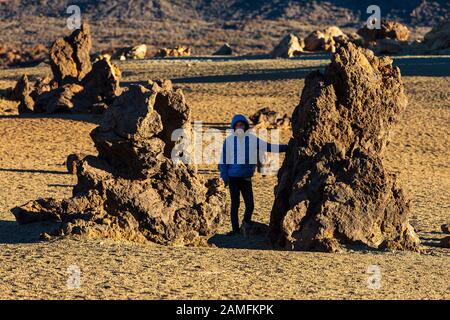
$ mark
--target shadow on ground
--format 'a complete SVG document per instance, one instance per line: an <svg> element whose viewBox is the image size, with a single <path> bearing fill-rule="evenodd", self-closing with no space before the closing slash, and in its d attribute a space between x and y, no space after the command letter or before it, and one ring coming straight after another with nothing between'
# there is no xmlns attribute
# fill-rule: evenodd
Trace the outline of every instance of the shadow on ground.
<svg viewBox="0 0 450 320"><path fill-rule="evenodd" d="M83 114L61 113L50 114L42 113L31 113L29 114L25 114L17 115L19 114L7 115L0 115L0 119L58 119L71 120L76 121L87 122L95 124L99 124L102 118L102 114Z"/></svg>
<svg viewBox="0 0 450 320"><path fill-rule="evenodd" d="M54 228L56 224L54 223L35 223L23 225L19 225L16 221L0 220L0 244L14 244L29 243L33 243L41 241L39 236L43 233L48 232Z"/></svg>
<svg viewBox="0 0 450 320"><path fill-rule="evenodd" d="M273 81L280 80L303 79L311 72L318 70L322 70L324 66L317 66L313 67L294 68L284 69L251 70L246 73L238 74L227 74L196 76L192 76L177 78L170 78L174 84L196 84L219 83L245 82L260 81ZM146 86L147 81L125 81L120 84L125 87L138 84Z"/></svg>
<svg viewBox="0 0 450 320"><path fill-rule="evenodd" d="M270 60L274 60L270 54L249 54L247 55L226 56L214 55L195 56L177 57L155 58L151 58L140 60L141 62L148 61L198 61L206 61L204 62L213 61L235 61L258 60L262 60L266 59ZM300 55L294 58L290 58L290 60L326 60L331 58L331 54L327 52L319 53L313 53L305 52ZM129 61L124 61L120 63L125 64Z"/></svg>
<svg viewBox="0 0 450 320"><path fill-rule="evenodd" d="M211 237L208 241L208 243L214 245L219 248L238 249L268 250L275 250L275 247L271 243L268 236L269 234L269 226L265 224L257 222L254 223L252 230L248 231L248 235L239 234L231 236L224 234L217 234Z"/></svg>
<svg viewBox="0 0 450 320"><path fill-rule="evenodd" d="M70 174L66 171L47 170L37 169L24 169L4 168L0 168L0 172L6 172L25 173L30 173L49 174L55 174L68 175Z"/></svg>
<svg viewBox="0 0 450 320"><path fill-rule="evenodd" d="M239 74L211 75L190 77L176 78L172 79L172 82L176 84L189 83L216 83L239 82L262 81L290 80L293 79L303 79L310 73L314 71L323 69L322 65L315 67L308 67L298 68L266 70L251 71L246 73Z"/></svg>
<svg viewBox="0 0 450 320"><path fill-rule="evenodd" d="M407 57L393 57L394 61L394 65L399 67L401 71L402 76L426 76L437 77L450 76L450 56L434 57L436 56L424 57L413 57L409 56Z"/></svg>

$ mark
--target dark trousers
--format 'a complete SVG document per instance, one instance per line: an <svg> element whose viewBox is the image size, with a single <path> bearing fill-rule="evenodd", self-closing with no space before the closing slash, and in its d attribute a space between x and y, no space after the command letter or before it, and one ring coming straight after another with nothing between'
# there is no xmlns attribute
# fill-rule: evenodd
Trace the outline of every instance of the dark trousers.
<svg viewBox="0 0 450 320"><path fill-rule="evenodd" d="M240 203L240 195L241 193L244 200L245 206L244 221L251 224L251 219L254 209L254 200L253 196L252 183L250 179L243 178L237 177L229 177L229 185L231 200L231 220L233 231L239 232L239 220L238 215Z"/></svg>

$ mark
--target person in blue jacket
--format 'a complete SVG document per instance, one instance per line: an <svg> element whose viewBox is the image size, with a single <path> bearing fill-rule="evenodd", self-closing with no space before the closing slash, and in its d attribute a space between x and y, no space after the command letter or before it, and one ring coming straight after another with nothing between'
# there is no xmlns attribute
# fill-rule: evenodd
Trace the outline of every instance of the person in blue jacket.
<svg viewBox="0 0 450 320"><path fill-rule="evenodd" d="M240 195L241 193L245 204L244 220L243 224L252 225L252 215L254 208L254 202L251 177L252 178L259 158L260 160L265 152L287 152L287 145L279 145L269 143L257 137L251 132L249 123L247 119L244 115L238 114L233 116L231 123L232 132L225 140L223 144L221 159L219 166L220 175L225 184L229 186L231 201L231 215L232 231L227 234L231 236L240 232L238 214L240 203Z"/></svg>

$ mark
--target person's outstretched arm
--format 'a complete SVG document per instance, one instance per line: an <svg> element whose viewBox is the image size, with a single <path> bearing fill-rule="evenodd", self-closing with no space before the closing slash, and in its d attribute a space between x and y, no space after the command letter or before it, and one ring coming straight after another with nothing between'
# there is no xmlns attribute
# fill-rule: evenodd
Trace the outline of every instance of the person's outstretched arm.
<svg viewBox="0 0 450 320"><path fill-rule="evenodd" d="M267 142L263 140L258 138L258 150L262 150L259 148L264 148L263 150L267 152L269 152L282 153L287 152L288 146L287 144L272 144Z"/></svg>

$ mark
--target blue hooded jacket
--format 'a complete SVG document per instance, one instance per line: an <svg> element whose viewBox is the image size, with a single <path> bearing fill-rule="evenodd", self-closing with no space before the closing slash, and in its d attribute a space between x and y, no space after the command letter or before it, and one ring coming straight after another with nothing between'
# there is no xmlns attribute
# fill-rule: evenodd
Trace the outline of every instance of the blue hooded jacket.
<svg viewBox="0 0 450 320"><path fill-rule="evenodd" d="M237 122L242 122L246 125L247 129L244 136L239 136L233 133L226 138L223 144L221 159L219 166L220 175L224 182L228 183L230 177L239 177L248 178L252 177L255 171L258 160L262 156L264 152L287 152L287 145L283 145L271 144L257 137L252 133L248 131L250 126L248 121L244 115L238 114L233 116L230 127L233 131Z"/></svg>

